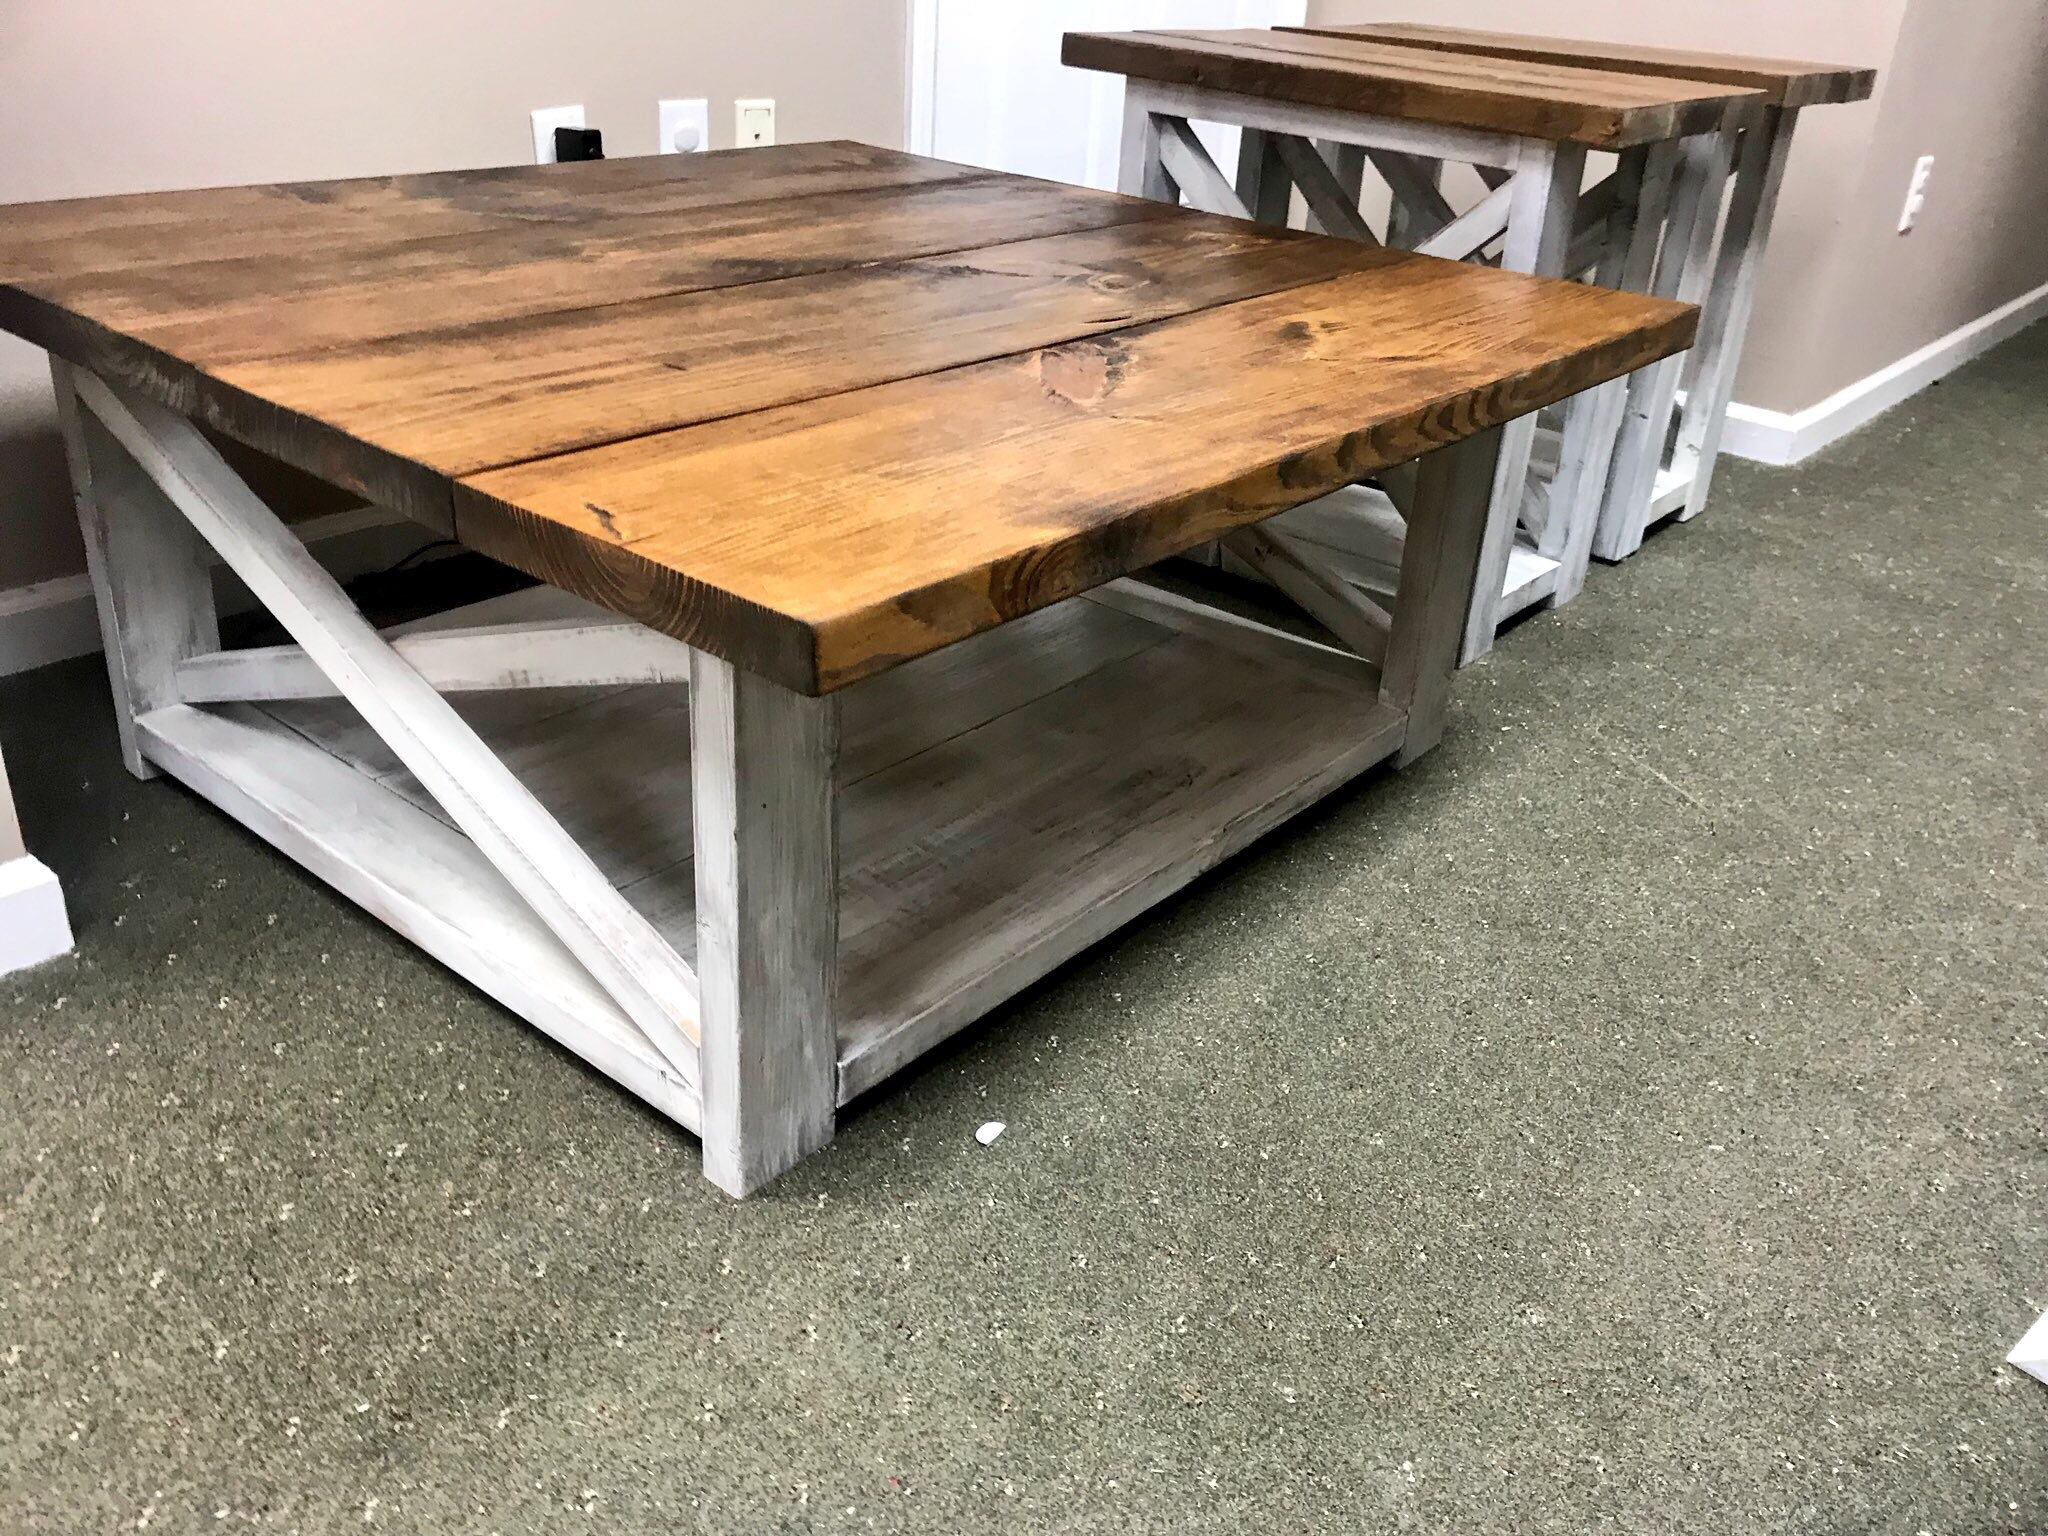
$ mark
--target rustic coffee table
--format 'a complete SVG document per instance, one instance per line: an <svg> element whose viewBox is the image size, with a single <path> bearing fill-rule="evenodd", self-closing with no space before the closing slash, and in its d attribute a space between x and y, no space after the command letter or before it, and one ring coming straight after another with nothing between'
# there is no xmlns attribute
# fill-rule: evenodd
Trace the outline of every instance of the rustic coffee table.
<svg viewBox="0 0 2048 1536"><path fill-rule="evenodd" d="M837 1107L1336 785L1438 739L1502 424L1686 346L1695 316L1684 306L1410 256L842 143L719 154L19 206L0 219L0 324L51 351L129 767L167 770L701 1139L708 1178L749 1192L831 1138ZM209 434L230 437L375 500L546 585L380 633L221 457ZM1421 458L1398 595L1381 609L1261 523L1389 464ZM1169 555L1223 537L1329 629L1331 644L1297 638L1130 577ZM223 651L211 605L209 550L253 588L297 645Z"/></svg>

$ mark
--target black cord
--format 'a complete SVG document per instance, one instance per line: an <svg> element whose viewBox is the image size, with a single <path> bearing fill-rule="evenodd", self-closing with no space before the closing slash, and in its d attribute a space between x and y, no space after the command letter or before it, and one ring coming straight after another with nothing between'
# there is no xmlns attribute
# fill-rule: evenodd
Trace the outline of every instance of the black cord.
<svg viewBox="0 0 2048 1536"><path fill-rule="evenodd" d="M381 571L370 574L371 579L398 574L406 570L424 556L437 549L462 547L457 539L448 538L431 541L412 551L395 563Z"/></svg>

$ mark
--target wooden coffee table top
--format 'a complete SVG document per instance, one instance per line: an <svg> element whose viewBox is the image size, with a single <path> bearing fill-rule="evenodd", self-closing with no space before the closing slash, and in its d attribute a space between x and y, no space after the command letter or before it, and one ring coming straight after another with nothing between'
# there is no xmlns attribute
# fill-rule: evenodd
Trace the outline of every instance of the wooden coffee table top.
<svg viewBox="0 0 2048 1536"><path fill-rule="evenodd" d="M1613 149L1713 130L1731 103L1760 93L1722 83L1478 56L1299 30L1238 29L1067 34L1062 57L1067 65L1329 109Z"/></svg>
<svg viewBox="0 0 2048 1536"><path fill-rule="evenodd" d="M299 186L233 189L14 207L0 217L0 326L190 414L218 431L440 528L484 553L804 692L830 691L1633 369L1689 344L1696 314L1685 306L1410 256L844 143Z"/></svg>
<svg viewBox="0 0 2048 1536"><path fill-rule="evenodd" d="M1875 69L1758 57L1717 52L1554 38L1415 23L1364 23L1294 28L1284 30L1384 44L1411 46L1440 52L1721 83L1758 90L1773 104L1793 108L1860 101L1874 94Z"/></svg>

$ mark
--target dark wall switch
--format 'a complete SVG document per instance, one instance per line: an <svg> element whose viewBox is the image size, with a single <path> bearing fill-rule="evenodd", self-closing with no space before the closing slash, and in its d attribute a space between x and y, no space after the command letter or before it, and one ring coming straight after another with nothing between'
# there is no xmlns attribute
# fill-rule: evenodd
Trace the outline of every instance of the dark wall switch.
<svg viewBox="0 0 2048 1536"><path fill-rule="evenodd" d="M553 130L557 162L600 160L604 158L601 130L592 128L558 127Z"/></svg>

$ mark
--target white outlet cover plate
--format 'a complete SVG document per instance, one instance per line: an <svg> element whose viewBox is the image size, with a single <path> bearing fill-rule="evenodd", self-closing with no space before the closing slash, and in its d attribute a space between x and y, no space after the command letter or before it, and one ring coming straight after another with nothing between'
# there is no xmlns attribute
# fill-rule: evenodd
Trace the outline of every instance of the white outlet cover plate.
<svg viewBox="0 0 2048 1536"><path fill-rule="evenodd" d="M1925 207L1927 187L1934 167L1934 156L1922 156L1916 161L1897 231L1902 234L1910 232L1917 222L1918 217Z"/></svg>
<svg viewBox="0 0 2048 1536"><path fill-rule="evenodd" d="M776 144L776 104L773 98L742 98L735 101L735 144L740 147L768 146Z"/></svg>
<svg viewBox="0 0 2048 1536"><path fill-rule="evenodd" d="M554 132L557 127L581 128L586 126L584 106L579 104L532 110L531 115L534 153L536 164L556 163Z"/></svg>
<svg viewBox="0 0 2048 1536"><path fill-rule="evenodd" d="M658 125L657 152L664 154L683 152L701 152L709 149L708 100L703 98L688 99L663 99L658 102Z"/></svg>

